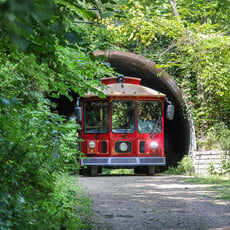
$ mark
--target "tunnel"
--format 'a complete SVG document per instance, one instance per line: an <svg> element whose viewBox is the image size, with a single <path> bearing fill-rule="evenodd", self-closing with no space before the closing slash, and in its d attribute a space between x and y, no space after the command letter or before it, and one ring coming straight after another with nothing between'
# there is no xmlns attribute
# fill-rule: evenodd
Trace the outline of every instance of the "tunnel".
<svg viewBox="0 0 230 230"><path fill-rule="evenodd" d="M166 94L168 99L175 105L175 116L173 120L169 120L165 119L165 148L166 160L167 166L176 166L178 162L183 158L183 156L188 154L192 151L194 144L194 130L190 119L186 109L186 104L183 98L182 92L170 75L163 70L156 67L156 65L152 61L141 56L133 53L122 51L106 50L108 51L97 51L93 54L98 57L102 56L106 56L109 63L114 70L120 74L122 74L125 76L141 78L141 85L151 88Z"/></svg>
<svg viewBox="0 0 230 230"><path fill-rule="evenodd" d="M166 94L167 98L175 105L175 115L173 120L169 120L165 119L165 148L166 162L167 166L176 166L179 161L183 158L183 156L191 153L195 145L195 137L192 123L186 108L186 103L183 98L182 92L170 75L163 70L156 67L154 62L139 55L133 53L122 51L107 50L105 51L97 51L93 54L97 57L106 57L112 68L117 72L124 75L124 76L141 78L141 85L151 88ZM69 94L73 99L71 102L67 97L62 95L58 98L49 98L57 104L57 110L59 114L68 117L72 114L75 105L77 94L70 89L69 90Z"/></svg>

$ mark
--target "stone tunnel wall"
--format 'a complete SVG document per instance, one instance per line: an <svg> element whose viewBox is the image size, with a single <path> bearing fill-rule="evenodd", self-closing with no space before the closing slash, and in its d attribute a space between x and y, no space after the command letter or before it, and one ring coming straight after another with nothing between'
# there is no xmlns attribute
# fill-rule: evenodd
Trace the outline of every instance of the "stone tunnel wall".
<svg viewBox="0 0 230 230"><path fill-rule="evenodd" d="M210 170L218 173L221 171L222 165L223 155L226 153L223 151L193 151L192 155L193 161L193 165L195 169L195 173L197 174L206 175L210 173ZM230 152L228 152L228 156L230 159Z"/></svg>

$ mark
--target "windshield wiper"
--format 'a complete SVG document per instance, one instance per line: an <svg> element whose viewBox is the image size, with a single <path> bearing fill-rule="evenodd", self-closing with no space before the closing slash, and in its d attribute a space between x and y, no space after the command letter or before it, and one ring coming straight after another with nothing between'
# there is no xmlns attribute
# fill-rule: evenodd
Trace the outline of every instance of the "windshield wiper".
<svg viewBox="0 0 230 230"><path fill-rule="evenodd" d="M150 137L151 139L153 136L153 135L155 132L156 125L153 125L153 127Z"/></svg>
<svg viewBox="0 0 230 230"><path fill-rule="evenodd" d="M99 128L95 136L95 139L97 139L99 135L101 130L103 129Z"/></svg>
<svg viewBox="0 0 230 230"><path fill-rule="evenodd" d="M125 132L122 136L124 139L128 133L128 129L127 128Z"/></svg>

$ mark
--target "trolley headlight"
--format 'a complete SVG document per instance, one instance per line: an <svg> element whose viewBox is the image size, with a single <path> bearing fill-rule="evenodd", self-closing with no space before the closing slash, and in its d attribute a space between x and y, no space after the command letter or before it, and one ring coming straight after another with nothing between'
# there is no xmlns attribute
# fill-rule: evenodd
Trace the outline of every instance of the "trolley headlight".
<svg viewBox="0 0 230 230"><path fill-rule="evenodd" d="M157 142L153 141L150 143L151 148L153 149L157 149L159 145Z"/></svg>
<svg viewBox="0 0 230 230"><path fill-rule="evenodd" d="M90 149L94 149L96 147L96 143L94 141L90 141L88 145Z"/></svg>
<svg viewBox="0 0 230 230"><path fill-rule="evenodd" d="M121 143L119 146L120 151L124 152L128 150L128 145L125 143Z"/></svg>

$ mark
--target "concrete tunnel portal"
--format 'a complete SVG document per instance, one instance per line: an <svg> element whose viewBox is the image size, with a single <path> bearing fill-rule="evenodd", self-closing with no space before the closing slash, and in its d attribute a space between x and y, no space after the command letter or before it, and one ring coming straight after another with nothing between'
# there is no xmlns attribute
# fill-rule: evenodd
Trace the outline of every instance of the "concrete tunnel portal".
<svg viewBox="0 0 230 230"><path fill-rule="evenodd" d="M184 155L190 154L194 144L194 133L191 121L186 111L185 106L186 104L183 99L181 90L169 74L162 69L158 69L152 61L141 56L128 52L120 51L108 50L106 51L97 51L93 54L98 57L102 56L106 56L107 60L115 71L125 76L142 78L141 85L151 88L166 94L168 99L175 105L175 116L173 120L169 120L165 119L165 148L166 160L167 166L176 166L178 161L182 159ZM57 101L51 100L57 103L58 107L57 109L59 114L68 116L73 111L75 100L72 102L68 102L66 97L60 97ZM76 97L74 92L72 92L72 97Z"/></svg>
<svg viewBox="0 0 230 230"><path fill-rule="evenodd" d="M98 57L102 56L106 56L112 68L117 72L125 76L142 78L141 83L140 84L159 91L166 94L168 98L175 106L175 118L171 121L165 119L165 147L166 161L168 166L175 166L177 162L181 160L184 155L189 154L192 148L193 144L193 131L190 119L189 119L185 109L185 103L183 99L181 90L169 74L168 74L163 70L157 68L153 62L139 55L128 52L120 51L109 50L105 51L97 51L93 54Z"/></svg>

